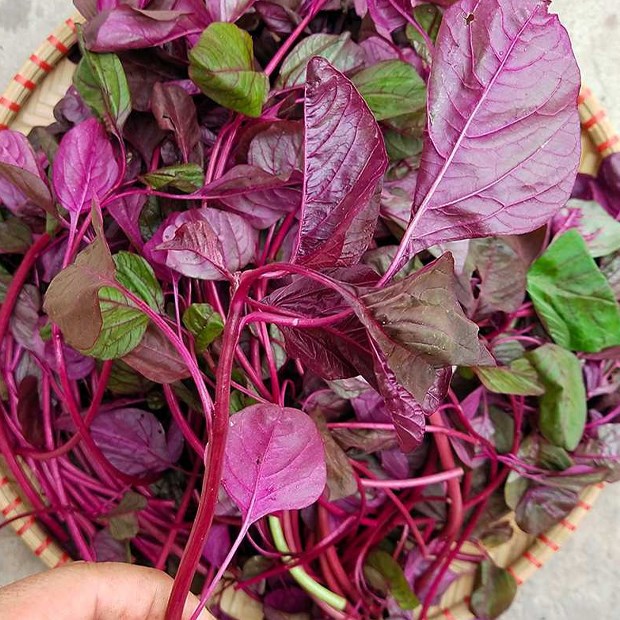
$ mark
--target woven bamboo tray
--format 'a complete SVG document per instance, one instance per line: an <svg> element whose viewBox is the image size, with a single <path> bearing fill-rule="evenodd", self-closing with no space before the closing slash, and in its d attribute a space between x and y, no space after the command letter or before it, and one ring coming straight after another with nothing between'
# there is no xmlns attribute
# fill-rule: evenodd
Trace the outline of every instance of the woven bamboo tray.
<svg viewBox="0 0 620 620"><path fill-rule="evenodd" d="M46 126L53 121L53 107L64 95L71 82L75 66L66 56L72 45L76 44L76 24L84 20L79 14L66 21L31 55L0 98L0 131L9 127L27 134L34 126ZM590 510L604 485L599 483L586 489L581 495L579 504L567 517L543 535L534 538L520 531L512 521L514 532L510 542L489 551L495 561L508 569L520 585L539 569L567 540ZM70 562L71 558L53 538L43 529L34 516L19 517L32 510L15 480L14 471L18 463L9 464L0 458L0 515L6 519L12 519L11 526L22 540L47 567L54 568ZM602 158L620 151L620 139L594 95L588 88L583 88L579 98L579 110L582 126L582 172L595 173ZM468 570L447 591L442 598L439 606L431 610L431 619L468 620L475 618L467 606L473 585L473 575ZM228 588L226 608L229 614L239 620L258 620L263 617L260 607L242 592ZM466 565L456 562L454 569L466 571Z"/></svg>

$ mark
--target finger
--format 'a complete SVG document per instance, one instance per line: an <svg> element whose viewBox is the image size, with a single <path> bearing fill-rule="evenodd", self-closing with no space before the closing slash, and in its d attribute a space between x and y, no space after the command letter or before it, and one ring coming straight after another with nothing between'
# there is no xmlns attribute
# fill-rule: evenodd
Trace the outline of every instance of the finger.
<svg viewBox="0 0 620 620"><path fill-rule="evenodd" d="M32 620L117 620L121 618L128 620L165 620L165 612L173 581L171 577L158 570L119 563L101 563L97 564L78 563L30 577L0 590L0 620L13 620L17 617ZM189 620L198 605L198 599L190 594L184 610L183 620ZM213 620L213 616L204 610L199 617L200 620Z"/></svg>

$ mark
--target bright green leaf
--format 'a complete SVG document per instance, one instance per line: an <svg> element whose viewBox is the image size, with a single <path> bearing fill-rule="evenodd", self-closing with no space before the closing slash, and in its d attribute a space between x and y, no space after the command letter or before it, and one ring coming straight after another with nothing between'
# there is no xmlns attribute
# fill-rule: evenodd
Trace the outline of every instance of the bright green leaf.
<svg viewBox="0 0 620 620"><path fill-rule="evenodd" d="M533 263L527 275L528 291L538 315L555 342L568 349L586 352L597 352L608 347L620 344L620 309L610 286L592 258L582 237L576 230L570 230L555 240L541 257Z"/></svg>
<svg viewBox="0 0 620 620"><path fill-rule="evenodd" d="M126 251L122 251L112 257L116 267L116 280L126 289L139 297L155 310L163 310L164 306L164 299L162 290L152 268L145 259L138 255Z"/></svg>
<svg viewBox="0 0 620 620"><path fill-rule="evenodd" d="M383 581L384 588L389 591L392 596L403 610L412 610L419 606L420 602L411 589L400 565L394 560L390 554L382 550L376 549L369 554L364 567L365 573L371 573L369 576L376 585L382 585L378 582L377 577Z"/></svg>
<svg viewBox="0 0 620 620"><path fill-rule="evenodd" d="M265 74L254 70L254 59L252 38L248 33L231 23L216 22L209 25L202 34L198 42L189 53L190 66L189 71L190 78L200 88L204 94L223 106L251 117L259 117L269 90L269 80Z"/></svg>
<svg viewBox="0 0 620 620"><path fill-rule="evenodd" d="M492 560L483 560L478 566L473 589L470 600L470 608L479 620L498 618L510 606L516 594L517 584L513 576L506 570L494 564Z"/></svg>
<svg viewBox="0 0 620 620"><path fill-rule="evenodd" d="M413 15L418 24L429 36L430 40L434 43L438 33L442 18L441 10L436 5L430 4L421 4L414 9ZM413 48L424 61L429 65L432 58L432 50L429 50L424 38L412 24L408 24L406 28L406 36Z"/></svg>
<svg viewBox="0 0 620 620"><path fill-rule="evenodd" d="M204 184L204 172L201 166L191 163L186 164L178 164L166 167L144 174L141 178L145 184L156 190L166 187L173 187L185 193L192 193L201 188Z"/></svg>
<svg viewBox="0 0 620 620"><path fill-rule="evenodd" d="M514 361L509 366L487 367L480 367L474 368L474 371L484 386L491 392L502 394L510 394L526 396L535 396L542 395L545 391L538 379L538 374L527 359L522 358Z"/></svg>
<svg viewBox="0 0 620 620"><path fill-rule="evenodd" d="M576 226L577 230L582 234L590 253L593 258L603 257L620 249L620 223L609 214L601 205L594 201L585 201L574 199L567 203L567 209L578 210L580 217Z"/></svg>
<svg viewBox="0 0 620 620"><path fill-rule="evenodd" d="M545 388L545 394L540 398L539 409L539 427L541 432L551 443L570 451L576 448L583 434L587 414L586 391L583 379L581 365L577 357L561 347L550 343L527 353L527 357L538 373L541 381Z"/></svg>
<svg viewBox="0 0 620 620"><path fill-rule="evenodd" d="M116 54L110 53L95 53L88 50L81 44L82 57L73 79L74 85L84 102L101 118L112 122L121 130L131 111L131 98L126 75L120 60Z"/></svg>
<svg viewBox="0 0 620 620"><path fill-rule="evenodd" d="M98 295L102 321L101 331L93 347L86 352L90 356L105 360L110 359L116 359L125 356L139 344L146 331L149 322L147 316L134 306L130 300L118 289L111 287L105 286L99 289Z"/></svg>
<svg viewBox="0 0 620 620"><path fill-rule="evenodd" d="M388 60L372 66L357 73L352 79L354 84L376 117L378 121L414 113L426 107L426 87L424 82L411 64L398 60Z"/></svg>
<svg viewBox="0 0 620 620"><path fill-rule="evenodd" d="M196 345L196 350L200 353L204 351L223 332L224 324L222 317L208 303L193 303L185 311L182 318L184 326L191 332L195 339Z"/></svg>
<svg viewBox="0 0 620 620"><path fill-rule="evenodd" d="M365 55L363 49L351 40L350 32L346 32L339 35L325 34L321 33L308 36L295 46L286 58L280 70L277 86L281 88L290 88L304 83L306 79L306 67L309 60L316 55L328 60L335 68L344 73L352 71L363 66Z"/></svg>

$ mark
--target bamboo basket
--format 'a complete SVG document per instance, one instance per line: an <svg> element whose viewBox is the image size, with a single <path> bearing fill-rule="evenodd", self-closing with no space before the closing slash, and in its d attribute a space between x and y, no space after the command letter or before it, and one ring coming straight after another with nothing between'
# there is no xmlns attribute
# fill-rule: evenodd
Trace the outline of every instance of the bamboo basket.
<svg viewBox="0 0 620 620"><path fill-rule="evenodd" d="M0 130L10 127L26 134L35 126L45 126L53 121L53 107L64 95L71 82L76 66L65 56L76 42L76 24L84 20L79 14L68 19L47 38L22 67L0 98ZM508 518L514 532L509 542L489 551L499 565L506 567L520 585L533 575L558 550L577 528L596 500L604 484L591 485L582 492L578 505L568 516L546 533L535 538L520 531L512 519ZM11 526L33 553L49 568L59 567L72 561L69 555L44 529L32 515L20 517L32 510L15 480L7 463L0 458L0 515L11 522ZM620 139L593 93L587 88L583 88L578 100L582 131L582 172L595 173L603 158L620 151ZM463 563L455 562L453 569L464 574L444 593L439 606L432 609L430 616L433 620L469 620L475 617L467 607L474 577ZM260 607L241 591L234 592L228 587L222 605L231 616L243 620L258 620L263 617Z"/></svg>

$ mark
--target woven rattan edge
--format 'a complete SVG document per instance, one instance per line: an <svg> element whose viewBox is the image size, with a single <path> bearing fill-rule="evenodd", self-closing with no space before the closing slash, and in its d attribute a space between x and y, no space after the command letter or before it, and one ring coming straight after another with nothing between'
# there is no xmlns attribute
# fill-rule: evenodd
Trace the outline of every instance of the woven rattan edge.
<svg viewBox="0 0 620 620"><path fill-rule="evenodd" d="M36 88L55 68L76 41L76 24L83 21L82 15L77 14L67 20L44 41L11 81L4 95L0 97L0 130L8 128ZM32 515L22 516L31 510L5 461L0 457L0 513L10 524L20 538L45 565L52 568L71 562L69 555L45 530ZM605 484L601 483L587 487L580 496L579 504L566 518L543 535L538 536L528 545L527 550L507 566L519 586L535 573L555 553L577 528L592 506ZM594 173L600 163L601 158L620 151L620 140L600 103L589 89L584 87L579 97L579 111L585 146L580 168L582 172ZM453 597L454 588L450 588L443 598L440 605L431 612L431 619L470 620L475 617L468 608L468 596Z"/></svg>

